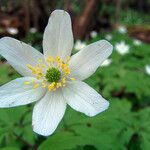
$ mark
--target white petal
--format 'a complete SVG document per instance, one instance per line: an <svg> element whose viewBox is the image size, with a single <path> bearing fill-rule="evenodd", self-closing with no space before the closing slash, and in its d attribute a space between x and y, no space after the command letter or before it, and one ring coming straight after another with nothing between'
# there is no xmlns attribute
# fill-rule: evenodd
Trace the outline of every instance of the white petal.
<svg viewBox="0 0 150 150"><path fill-rule="evenodd" d="M100 40L102 41L99 41L89 45L82 50L77 53L71 57L70 63L71 73L72 76L79 80L83 80L87 78L93 74L96 70L103 62L112 52L112 48L113 48L111 44L105 40Z"/></svg>
<svg viewBox="0 0 150 150"><path fill-rule="evenodd" d="M59 56L63 59L64 59L69 56L70 56L73 45L73 37L72 30L71 21L70 17L68 13L62 10L54 10L50 16L47 27L46 28L44 33L43 42L44 55L46 56L50 55L54 57L58 55Z"/></svg>
<svg viewBox="0 0 150 150"><path fill-rule="evenodd" d="M0 40L0 55L2 55L21 75L26 76L32 76L31 72L27 67L26 65L29 64L35 66L38 62L39 58L40 59L44 61L44 59L43 54L42 54L29 45L15 39L9 37L5 37L1 39Z"/></svg>
<svg viewBox="0 0 150 150"><path fill-rule="evenodd" d="M64 88L63 89L63 94L65 98L66 99L68 104L74 109L85 114L89 116L94 116L103 111L107 109L109 105L109 102L107 101L98 93L92 88L87 85L86 83L78 81L73 81L75 82L68 82L66 87Z"/></svg>
<svg viewBox="0 0 150 150"><path fill-rule="evenodd" d="M150 65L146 65L145 68L146 73L149 75L150 75Z"/></svg>
<svg viewBox="0 0 150 150"><path fill-rule="evenodd" d="M37 84L38 82L35 78L29 77L22 77L24 78L20 78L13 80L10 82L0 87L0 108L4 108L17 106L22 105L28 104L38 100L42 98L45 93L45 89L43 89L42 87L36 88L38 89L33 89L33 85L32 84L28 85L25 85L24 82L32 82L33 80L34 79Z"/></svg>
<svg viewBox="0 0 150 150"><path fill-rule="evenodd" d="M35 106L33 112L32 120L33 130L37 133L41 135L46 136L50 135L54 132L62 118L65 112L66 107L66 103L61 91L50 92L48 91L44 97L43 98L43 99L38 102Z"/></svg>

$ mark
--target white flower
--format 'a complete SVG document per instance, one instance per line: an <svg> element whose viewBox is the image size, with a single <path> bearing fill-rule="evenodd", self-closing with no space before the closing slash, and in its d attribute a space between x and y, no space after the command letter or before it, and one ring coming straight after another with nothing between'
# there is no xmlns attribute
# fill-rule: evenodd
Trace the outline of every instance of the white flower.
<svg viewBox="0 0 150 150"><path fill-rule="evenodd" d="M118 33L119 31L122 35L123 34L127 33L127 30L125 26L119 26L118 29Z"/></svg>
<svg viewBox="0 0 150 150"><path fill-rule="evenodd" d="M91 37L93 38L97 37L97 32L95 31L91 31L90 34Z"/></svg>
<svg viewBox="0 0 150 150"><path fill-rule="evenodd" d="M112 38L112 35L111 34L107 34L105 37L105 39L109 40L109 42Z"/></svg>
<svg viewBox="0 0 150 150"><path fill-rule="evenodd" d="M146 73L149 75L150 75L150 65L146 65L145 68Z"/></svg>
<svg viewBox="0 0 150 150"><path fill-rule="evenodd" d="M124 41L120 41L122 42L116 43L115 48L119 54L123 55L129 52L129 45L125 44L125 42Z"/></svg>
<svg viewBox="0 0 150 150"><path fill-rule="evenodd" d="M37 29L33 27L34 28L30 28L30 33L36 33L37 31Z"/></svg>
<svg viewBox="0 0 150 150"><path fill-rule="evenodd" d="M48 24L45 30L43 40L43 49L44 55L29 45L15 39L9 37L5 37L0 40L0 54L7 59L10 64L24 77L14 80L0 87L0 107L2 108L13 107L21 105L30 104L28 103L36 102L33 110L32 121L33 130L37 133L46 136L50 135L54 132L64 115L66 108L67 104L71 106L72 108L89 116L94 116L108 108L109 102L93 89L82 81L92 75L96 70L102 63L112 52L112 45L108 42L104 40L99 41L89 45L74 55L69 59L73 45L73 37L70 17L68 13L62 10L55 10L51 15L49 19Z"/></svg>
<svg viewBox="0 0 150 150"><path fill-rule="evenodd" d="M86 43L84 42L79 41L81 40L77 40L74 46L75 49L79 51L80 50L84 48L85 46L86 48Z"/></svg>
<svg viewBox="0 0 150 150"><path fill-rule="evenodd" d="M11 27L7 28L6 30L9 34L14 35L18 34L18 32L19 32L17 28Z"/></svg>
<svg viewBox="0 0 150 150"><path fill-rule="evenodd" d="M107 59L100 65L103 66L109 66L112 62L112 60L111 59Z"/></svg>
<svg viewBox="0 0 150 150"><path fill-rule="evenodd" d="M133 40L133 44L137 46L141 45L142 42L139 40L135 40L137 39Z"/></svg>

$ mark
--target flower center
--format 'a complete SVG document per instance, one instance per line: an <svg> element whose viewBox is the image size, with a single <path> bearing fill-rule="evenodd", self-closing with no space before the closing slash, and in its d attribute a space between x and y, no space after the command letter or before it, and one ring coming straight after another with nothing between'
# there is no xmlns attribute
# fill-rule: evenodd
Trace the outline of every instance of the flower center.
<svg viewBox="0 0 150 150"><path fill-rule="evenodd" d="M58 82L60 80L61 76L61 72L56 68L52 67L53 68L50 68L47 70L45 78L46 78L48 82L52 83L53 82Z"/></svg>
<svg viewBox="0 0 150 150"><path fill-rule="evenodd" d="M27 67L32 73L36 78L37 79L41 81L42 82L36 83L34 79L32 82L25 81L27 82L23 83L27 85L29 84L33 84L33 88L35 89L39 87L40 86L44 88L48 88L49 91L54 91L59 88L65 86L66 86L66 80L75 80L74 78L70 77L70 69L68 64L69 60L68 58L67 61L63 61L60 57L56 56L55 58L51 56L50 56L46 58L46 63L42 63L42 59L38 60L38 63L34 66L27 64Z"/></svg>

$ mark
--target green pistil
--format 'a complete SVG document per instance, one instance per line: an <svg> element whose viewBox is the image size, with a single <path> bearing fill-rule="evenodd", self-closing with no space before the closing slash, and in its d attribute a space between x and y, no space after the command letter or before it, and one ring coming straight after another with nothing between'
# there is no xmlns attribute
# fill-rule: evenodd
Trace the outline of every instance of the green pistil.
<svg viewBox="0 0 150 150"><path fill-rule="evenodd" d="M53 68L50 68L47 70L45 78L46 78L48 82L52 83L53 82L58 82L60 80L61 76L61 72L56 68L52 67Z"/></svg>

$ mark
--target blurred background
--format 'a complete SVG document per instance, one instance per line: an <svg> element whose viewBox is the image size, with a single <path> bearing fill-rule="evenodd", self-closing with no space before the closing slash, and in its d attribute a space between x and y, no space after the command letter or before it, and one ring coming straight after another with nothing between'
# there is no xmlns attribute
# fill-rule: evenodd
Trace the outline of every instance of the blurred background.
<svg viewBox="0 0 150 150"><path fill-rule="evenodd" d="M110 106L108 110L92 118L86 116L73 110L69 106L63 120L53 135L47 138L39 136L32 131L31 123L31 119L33 104L9 109L0 109L0 150L73 150L150 150L150 0L75 0L4 0L0 0L0 37L9 36L13 37L30 44L38 50L42 52L42 38L44 29L47 24L50 13L56 9L63 9L69 12L71 16L75 41L74 49L72 54L77 52L88 44L103 39L110 41L114 47L113 53L102 65L93 76L86 80L86 82L110 101ZM20 76L6 61L5 59L0 56L0 85L6 84L5 83Z"/></svg>

